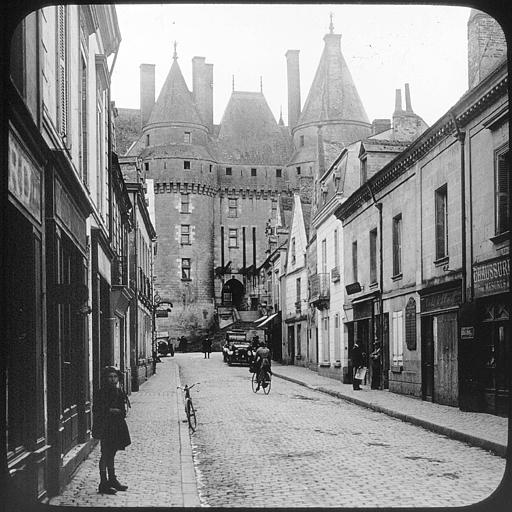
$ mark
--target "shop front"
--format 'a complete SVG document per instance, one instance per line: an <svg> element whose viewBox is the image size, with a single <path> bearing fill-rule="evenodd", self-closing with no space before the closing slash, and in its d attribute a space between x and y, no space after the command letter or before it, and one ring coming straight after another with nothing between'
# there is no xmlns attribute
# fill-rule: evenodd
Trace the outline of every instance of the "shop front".
<svg viewBox="0 0 512 512"><path fill-rule="evenodd" d="M510 261L508 255L473 265L474 305L470 310L471 314L464 315L464 322L461 328L461 347L467 355L463 360L461 384L464 398L460 406L466 410L474 410L502 416L508 416L511 397L511 383L512 353L510 342L510 320L511 300L509 283L510 275Z"/></svg>
<svg viewBox="0 0 512 512"><path fill-rule="evenodd" d="M91 425L91 398L89 382L89 358L90 352L88 326L89 303L87 233L86 219L91 212L90 201L63 151L54 150L46 173L46 252L47 270L46 274L47 292L47 342L48 380L48 433L51 445L50 458L50 493L55 494L66 483L78 465L88 454L92 446L90 435Z"/></svg>
<svg viewBox="0 0 512 512"><path fill-rule="evenodd" d="M9 126L8 165L8 201L5 209L6 217L5 247L4 254L6 265L4 294L7 308L4 312L5 328L5 402L7 469L9 473L13 492L18 496L24 496L31 502L47 498L47 457L50 446L47 436L45 388L46 376L45 358L46 346L44 285L45 260L44 251L45 236L44 227L44 168L46 157L43 153L44 144L28 119L28 115L18 111L11 119L20 121Z"/></svg>
<svg viewBox="0 0 512 512"><path fill-rule="evenodd" d="M461 285L460 280L456 280L420 291L421 315L421 365L422 399L446 405L458 406L459 396L458 373L458 313L461 301Z"/></svg>

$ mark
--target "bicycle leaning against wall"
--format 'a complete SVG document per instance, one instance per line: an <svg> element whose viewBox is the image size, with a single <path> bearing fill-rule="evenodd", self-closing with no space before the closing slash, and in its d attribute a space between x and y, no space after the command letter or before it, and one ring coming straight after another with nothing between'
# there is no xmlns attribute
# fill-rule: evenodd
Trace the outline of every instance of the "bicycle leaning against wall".
<svg viewBox="0 0 512 512"><path fill-rule="evenodd" d="M183 387L177 385L177 389L182 389L185 394L185 411L189 427L194 433L197 425L196 412L190 395L190 391L196 384L200 384L197 382L190 386L186 385Z"/></svg>

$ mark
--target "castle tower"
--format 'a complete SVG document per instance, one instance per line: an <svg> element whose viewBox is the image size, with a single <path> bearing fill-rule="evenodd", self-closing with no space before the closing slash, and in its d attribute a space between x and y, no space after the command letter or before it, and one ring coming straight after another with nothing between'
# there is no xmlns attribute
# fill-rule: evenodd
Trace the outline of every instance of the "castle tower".
<svg viewBox="0 0 512 512"><path fill-rule="evenodd" d="M166 331L172 330L172 336L186 335L190 340L205 333L213 321L213 222L214 202L217 186L216 162L208 147L208 137L211 121L211 102L209 98L211 91L210 68L196 58L193 62L195 74L195 96L188 89L177 61L178 57L175 50L172 65L156 102L143 129L141 138L131 152L140 157L146 178L153 181L155 194L155 218L158 241L158 253L155 259L155 291L161 297L171 300L174 306L168 318L157 318L157 330Z"/></svg>
<svg viewBox="0 0 512 512"><path fill-rule="evenodd" d="M340 144L346 145L371 135L371 126L348 67L342 54L340 45L341 35L335 33L331 18L329 33L324 36L324 48L311 86L302 111L296 124L292 129L294 153L288 164L290 174L305 175L312 175L317 162L317 142L318 128L322 126L322 134L324 142L335 141Z"/></svg>

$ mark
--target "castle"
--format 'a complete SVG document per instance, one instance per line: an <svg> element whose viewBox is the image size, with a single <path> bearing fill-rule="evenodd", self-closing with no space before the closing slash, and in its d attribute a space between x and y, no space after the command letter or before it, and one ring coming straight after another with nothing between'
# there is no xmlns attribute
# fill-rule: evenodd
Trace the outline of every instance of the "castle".
<svg viewBox="0 0 512 512"><path fill-rule="evenodd" d="M295 191L311 199L318 175L329 160L333 160L342 148L354 142L390 129L390 120L369 120L341 51L340 34L336 34L331 20L329 31L324 37L324 48L305 103L301 110L299 50L286 51L288 87L288 127L283 124L282 115L277 123L262 92L233 91L219 125L213 124L213 65L206 63L204 57L193 57L192 62L193 75L192 92L188 89L179 66L175 47L171 68L155 103L155 66L150 64L140 65L140 110L118 109L116 127L119 153L126 149L124 161L138 162L148 186L154 188L154 205L158 252L155 258L154 279L155 292L174 303L169 319L157 319L157 330L172 330L171 336L199 337L214 326L215 312L224 307L238 311L258 309L258 300L247 295L247 287L251 274L266 258L267 241L266 226L275 213L282 198L291 197ZM417 126L419 118L408 108L401 110L401 97L393 118L394 123ZM410 105L407 88L405 104Z"/></svg>

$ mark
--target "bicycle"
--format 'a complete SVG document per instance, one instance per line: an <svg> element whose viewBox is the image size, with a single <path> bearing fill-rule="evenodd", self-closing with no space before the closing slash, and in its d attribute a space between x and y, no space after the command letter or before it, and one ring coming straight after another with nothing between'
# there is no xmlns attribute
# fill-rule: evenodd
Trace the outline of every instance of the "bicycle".
<svg viewBox="0 0 512 512"><path fill-rule="evenodd" d="M262 379L261 383L260 388L262 388L265 395L269 394L271 387L271 374L266 368L262 372ZM258 390L258 379L257 377L258 373L257 371L252 374L252 389L255 394Z"/></svg>
<svg viewBox="0 0 512 512"><path fill-rule="evenodd" d="M197 424L196 414L190 394L190 390L197 384L200 382L196 382L190 386L186 385L183 387L177 385L177 389L182 389L185 394L185 411L189 427L193 432L195 432Z"/></svg>

